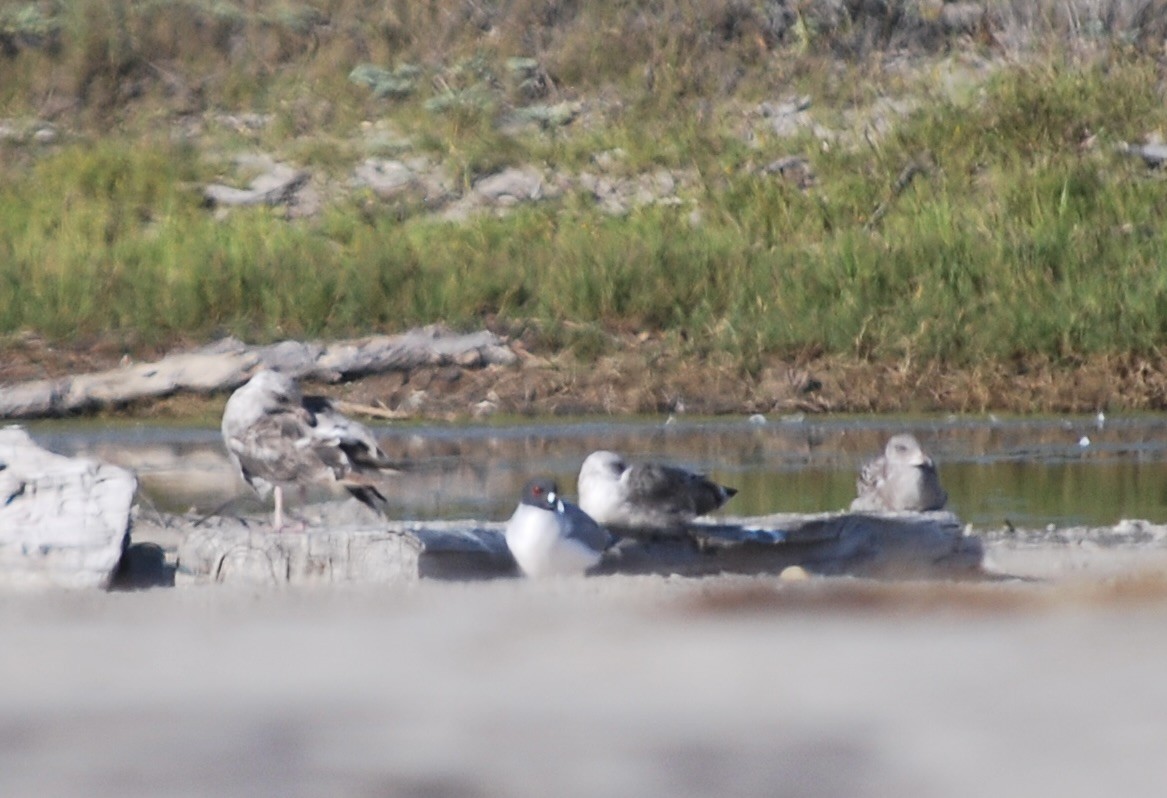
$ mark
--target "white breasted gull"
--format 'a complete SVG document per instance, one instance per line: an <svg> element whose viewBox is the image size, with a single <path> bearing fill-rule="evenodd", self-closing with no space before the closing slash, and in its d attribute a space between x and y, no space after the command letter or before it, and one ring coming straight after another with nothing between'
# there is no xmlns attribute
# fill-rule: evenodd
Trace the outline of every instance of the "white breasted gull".
<svg viewBox="0 0 1167 798"><path fill-rule="evenodd" d="M352 496L377 512L384 512L387 500L369 478L372 473L395 473L402 466L389 460L368 429L337 411L328 398L302 395L294 379L277 371L261 370L232 394L225 405L221 429L230 460L247 484L263 499L275 493L274 526L277 531L283 528L283 489L294 485L302 494L313 484L335 482L344 486Z"/></svg>
<svg viewBox="0 0 1167 798"><path fill-rule="evenodd" d="M858 496L851 504L851 511L928 511L942 509L947 501L947 493L941 486L937 470L933 461L922 449L916 438L910 434L898 434L888 439L884 454L863 466L857 481Z"/></svg>
<svg viewBox="0 0 1167 798"><path fill-rule="evenodd" d="M563 575L579 575L598 564L611 539L609 533L577 506L562 499L554 481L548 478L535 478L524 486L519 504L506 526L505 537L507 545L522 572L529 577L539 577Z"/></svg>
<svg viewBox="0 0 1167 798"><path fill-rule="evenodd" d="M600 524L624 530L675 530L683 527L698 517L720 508L737 493L736 489L717 484L703 475L677 467L648 462L629 465L619 454L609 451L596 451L589 455L582 464L578 479L579 506Z"/></svg>

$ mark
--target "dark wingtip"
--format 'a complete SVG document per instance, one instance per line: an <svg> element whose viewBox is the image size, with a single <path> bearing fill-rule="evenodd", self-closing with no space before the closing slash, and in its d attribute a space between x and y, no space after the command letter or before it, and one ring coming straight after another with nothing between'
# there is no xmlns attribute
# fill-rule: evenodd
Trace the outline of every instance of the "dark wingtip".
<svg viewBox="0 0 1167 798"><path fill-rule="evenodd" d="M385 515L388 507L388 502L386 497L376 488L370 485L345 485L347 491L356 499L378 514Z"/></svg>
<svg viewBox="0 0 1167 798"><path fill-rule="evenodd" d="M727 500L735 496L739 491L735 488L725 486L721 486Z"/></svg>
<svg viewBox="0 0 1167 798"><path fill-rule="evenodd" d="M301 403L304 408L315 415L333 409L332 401L328 397L313 395L302 396Z"/></svg>

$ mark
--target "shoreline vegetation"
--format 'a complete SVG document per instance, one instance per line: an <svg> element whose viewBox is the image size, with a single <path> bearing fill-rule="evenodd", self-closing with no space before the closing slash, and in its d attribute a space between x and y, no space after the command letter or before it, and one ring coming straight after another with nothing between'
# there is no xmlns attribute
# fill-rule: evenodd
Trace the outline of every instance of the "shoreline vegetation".
<svg viewBox="0 0 1167 798"><path fill-rule="evenodd" d="M475 373L432 392L470 401L493 390L505 412L558 412L555 395L573 412L660 412L682 400L694 411L1091 411L1166 407L1167 283L1164 177L1121 147L1156 142L1167 128L1164 68L1167 5L1149 0L989 1L983 3L700 0L482 3L343 0L268 6L233 2L0 2L0 354L0 383L182 348L230 334L252 343L388 333L435 322L505 334L533 355L520 373ZM307 172L311 203L208 208L205 186L250 180L239 156L260 154ZM536 197L451 214L481 181L510 169L536 171L547 188ZM353 179L354 169L369 162L409 165L411 181L440 187L387 195ZM614 208L597 201L599 183L643 185L645 176L669 188ZM417 390L387 376L367 390Z"/></svg>

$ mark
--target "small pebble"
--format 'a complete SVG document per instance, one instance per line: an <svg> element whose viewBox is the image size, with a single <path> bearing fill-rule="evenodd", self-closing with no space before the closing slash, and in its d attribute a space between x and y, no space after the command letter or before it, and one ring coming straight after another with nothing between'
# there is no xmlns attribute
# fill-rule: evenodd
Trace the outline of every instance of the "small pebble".
<svg viewBox="0 0 1167 798"><path fill-rule="evenodd" d="M805 581L810 578L808 572L800 566L796 565L791 565L783 569L779 574L779 578L784 581Z"/></svg>

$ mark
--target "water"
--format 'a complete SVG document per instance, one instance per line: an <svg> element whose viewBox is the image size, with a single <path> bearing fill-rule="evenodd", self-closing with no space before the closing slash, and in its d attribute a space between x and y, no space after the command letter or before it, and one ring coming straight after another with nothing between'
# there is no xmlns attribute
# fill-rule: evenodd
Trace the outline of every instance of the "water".
<svg viewBox="0 0 1167 798"><path fill-rule="evenodd" d="M505 519L513 510L521 485L533 474L551 474L571 496L580 461L595 448L613 449L631 459L654 458L700 470L741 491L725 509L735 515L840 510L854 497L856 473L863 462L879 453L890 433L912 430L939 465L942 481L950 495L949 508L974 525L1112 524L1125 517L1167 521L1167 417L1135 416L1099 421L1093 417L1047 419L827 417L770 418L762 425L745 419L681 420L666 425L660 420L551 421L502 425L372 425L390 456L410 458L419 464L418 471L394 479L390 497L400 519L466 518ZM229 470L217 429L168 427L139 424L107 427L88 422L32 424L28 430L42 445L65 454L88 454L137 470L144 498L161 509L210 511L235 496L232 512L254 511L259 505Z"/></svg>

